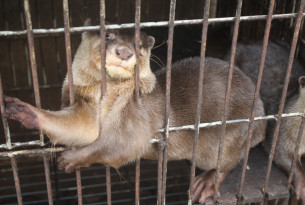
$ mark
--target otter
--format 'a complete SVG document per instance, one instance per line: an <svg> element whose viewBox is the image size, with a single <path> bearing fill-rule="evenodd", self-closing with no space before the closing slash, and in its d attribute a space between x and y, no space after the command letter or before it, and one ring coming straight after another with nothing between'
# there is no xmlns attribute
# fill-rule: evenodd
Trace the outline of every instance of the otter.
<svg viewBox="0 0 305 205"><path fill-rule="evenodd" d="M279 103L284 85L284 81L288 64L290 48L286 41L280 40L273 40L268 43L267 51L265 61L265 66L262 79L261 86L260 94L262 99L264 103L266 114L270 115L277 114L279 106ZM246 75L252 79L255 84L257 83L260 62L261 60L261 54L263 46L262 42L249 43L251 44L238 43L236 49L235 61L235 65L243 71ZM290 98L298 92L298 78L303 75L305 75L305 70L301 64L298 60L294 60L293 67L291 72L287 95L287 98ZM230 51L225 55L224 60L228 62L230 61Z"/></svg>
<svg viewBox="0 0 305 205"><path fill-rule="evenodd" d="M283 170L288 174L289 174L297 141L297 139L300 128L302 117L298 116L299 117L295 117L283 118L281 121L281 125L279 133L278 141L275 152L274 158L274 162ZM305 154L305 143L304 139L305 137L305 133L303 129L303 133L299 151L295 160L296 165L294 169L292 170L293 174L293 184L295 189L295 193L297 197L297 199L301 199L305 204L305 172L302 166L301 160L301 156ZM305 106L305 76L301 76L299 79L299 84L300 86L299 93L288 100L286 104L285 103L284 113L304 112ZM271 147L271 140L268 141L267 148Z"/></svg>
<svg viewBox="0 0 305 205"><path fill-rule="evenodd" d="M140 56L138 63L135 56L135 49L134 32L130 30L116 30L107 32L106 41L106 75L107 90L101 101L101 81L100 36L86 32L82 34L82 41L74 58L72 67L74 80L75 104L68 106L68 83L66 78L63 85L62 93L63 109L58 111L49 111L36 108L16 98L5 97L6 106L5 117L19 121L27 128L38 129L47 134L52 142L66 145L74 149L63 152L58 159L59 167L67 172L80 167L87 167L95 163L105 164L117 168L141 158L158 160L158 146L149 142L154 138L163 138L163 134L158 131L165 126L165 106L166 72L165 67L153 74L150 68L150 53L155 41L153 37L141 32L140 39ZM181 60L172 65L171 101L169 110L170 126L177 126L195 124L197 97L199 82L198 75L200 68L200 57L195 57ZM221 133L221 126L201 128L198 143L196 164L199 168L206 171L196 177L192 189L193 201L199 201L202 205L214 192L217 158ZM205 58L205 74L203 86L203 100L201 116L201 123L222 120L227 79L229 72L229 64L221 60L212 58ZM247 139L248 122L227 125L223 148L223 157L220 167L220 180L221 182L243 157ZM255 87L252 81L235 66L233 74L231 94L229 101L228 120L244 118L249 118L251 111ZM171 131L168 140L168 160L192 159L194 130ZM255 146L265 138L265 121L255 121L251 146ZM139 97L135 98L134 71L137 62L139 68ZM264 116L264 110L262 101L259 99L256 116Z"/></svg>
<svg viewBox="0 0 305 205"><path fill-rule="evenodd" d="M260 92L264 105L267 114L277 114L284 84L284 81L288 64L290 48L286 42L281 40L275 40L269 42L267 50ZM293 155L296 144L301 118L299 117L290 117L288 118L283 118L281 122L279 136L274 156L274 163L288 174L293 160ZM289 82L284 113L295 112L304 112L305 104L305 70L299 61L295 58L293 65ZM262 41L250 44L237 43L235 65L241 69L244 73L252 79L255 84L257 81L262 49ZM303 141L296 162L296 167L293 171L293 182L295 189L296 197L305 203L305 174L300 161L301 156L304 154L305 145ZM268 124L266 134L266 139L263 144L266 152L270 153L273 135L275 127L275 120L268 121ZM225 56L225 60L229 61L230 57L230 52Z"/></svg>

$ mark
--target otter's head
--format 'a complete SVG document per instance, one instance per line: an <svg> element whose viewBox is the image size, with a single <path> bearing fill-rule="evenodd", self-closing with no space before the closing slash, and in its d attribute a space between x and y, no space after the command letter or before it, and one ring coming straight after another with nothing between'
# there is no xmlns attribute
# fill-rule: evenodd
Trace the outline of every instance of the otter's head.
<svg viewBox="0 0 305 205"><path fill-rule="evenodd" d="M135 45L134 30L128 30L111 30L107 32L106 37L106 60L105 64L107 73L110 78L115 79L126 79L131 78L134 74L135 66L137 62L136 56ZM100 71L101 67L100 44L100 35L97 33L88 32L84 32L82 36L82 42L80 48L82 45L86 46L87 53L91 55L85 54L88 62L90 62L90 67ZM154 37L148 35L140 31L139 48L140 46L138 66L139 65L140 78L151 74L150 63L150 59L151 49L154 45L155 41Z"/></svg>
<svg viewBox="0 0 305 205"><path fill-rule="evenodd" d="M134 31L132 30L116 30L107 32L106 37L106 70L108 74L111 78L115 78L124 79L131 78L134 74L135 67L137 62L136 57ZM150 72L150 64L149 62L151 49L155 43L155 39L151 36L149 36L142 32L140 32L139 47L140 47L138 64L139 66L140 77L145 77Z"/></svg>

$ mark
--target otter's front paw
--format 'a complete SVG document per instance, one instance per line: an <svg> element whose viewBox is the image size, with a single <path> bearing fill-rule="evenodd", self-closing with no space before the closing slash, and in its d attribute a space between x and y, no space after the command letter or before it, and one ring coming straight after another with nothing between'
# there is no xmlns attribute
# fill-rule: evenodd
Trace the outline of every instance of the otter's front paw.
<svg viewBox="0 0 305 205"><path fill-rule="evenodd" d="M2 116L7 117L5 118L16 120L22 123L26 128L31 129L40 129L39 122L36 112L37 108L16 98L9 97L5 96L4 100L6 104L6 109Z"/></svg>
<svg viewBox="0 0 305 205"><path fill-rule="evenodd" d="M59 170L65 170L66 173L70 173L73 169L80 168L82 163L80 159L81 158L77 158L76 155L75 151L71 150L63 152L62 152L60 157L57 159L58 165Z"/></svg>

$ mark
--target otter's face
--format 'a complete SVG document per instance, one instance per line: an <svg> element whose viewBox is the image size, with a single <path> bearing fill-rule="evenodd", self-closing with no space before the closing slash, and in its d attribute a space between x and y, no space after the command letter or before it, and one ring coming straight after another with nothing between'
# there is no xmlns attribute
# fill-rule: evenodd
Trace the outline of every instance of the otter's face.
<svg viewBox="0 0 305 205"><path fill-rule="evenodd" d="M135 48L134 32L130 30L117 30L115 31L111 31L107 33L106 38L106 70L109 76L113 78L120 79L124 79L131 78L134 74L135 65L137 64ZM155 41L153 37L141 32L140 35L140 40L139 44L140 48L139 58L139 62L140 74L141 70L150 69L149 62L150 55L150 51L153 46Z"/></svg>

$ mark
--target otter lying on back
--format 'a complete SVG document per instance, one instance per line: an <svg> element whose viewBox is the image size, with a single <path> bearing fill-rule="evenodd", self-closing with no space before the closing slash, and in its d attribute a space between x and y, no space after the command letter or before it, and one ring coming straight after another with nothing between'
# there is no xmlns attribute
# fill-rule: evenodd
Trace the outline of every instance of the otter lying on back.
<svg viewBox="0 0 305 205"><path fill-rule="evenodd" d="M39 129L48 135L53 143L58 143L78 148L62 153L58 160L60 169L65 169L68 173L73 169L81 167L87 167L95 163L105 164L116 168L140 158L158 160L158 150L156 145L149 142L154 138L162 138L163 134L157 131L165 126L165 98L166 76L165 68L153 75L150 68L150 51L154 44L154 38L141 32L140 47L141 47L139 63L140 91L139 99L135 99L134 70L136 63L134 41L134 32L125 30L118 31L109 31L107 35L106 67L107 75L107 92L100 103L101 90L100 57L99 46L101 37L85 32L82 37L82 41L77 51L73 64L73 71L75 95L75 103L68 107L68 84L66 79L63 86L63 109L59 111L48 111L36 108L15 98L6 97L7 108L5 116L22 122L26 127ZM188 58L172 65L172 74L170 116L170 126L190 125L195 123L200 58ZM196 177L192 191L193 195L193 201L198 200L202 205L206 198L213 194L219 143L221 135L221 126L200 129L197 152L196 165L207 172ZM227 78L229 71L229 64L221 60L206 57L205 68L205 75L203 87L203 100L201 116L201 122L209 122L218 121L222 119ZM248 123L228 124L223 147L223 157L220 168L220 180L222 181L243 157L246 144L248 129ZM255 87L249 78L238 69L234 67L231 95L229 102L228 120L246 118L250 116ZM168 142L168 156L169 160L186 159L191 160L192 154L194 134L194 130L170 131ZM252 147L262 141L264 137L265 123L261 121L256 121L253 132ZM256 116L264 116L263 101L259 100Z"/></svg>

